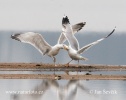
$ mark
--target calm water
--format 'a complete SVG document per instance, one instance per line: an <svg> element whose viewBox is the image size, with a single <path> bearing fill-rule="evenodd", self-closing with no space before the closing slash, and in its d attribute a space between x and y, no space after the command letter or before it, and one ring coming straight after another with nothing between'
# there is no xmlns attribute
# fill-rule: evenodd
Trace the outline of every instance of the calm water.
<svg viewBox="0 0 126 100"><path fill-rule="evenodd" d="M82 80L53 80L27 79L1 79L0 82L0 96L2 100L51 100L52 98L55 100L109 100L124 100L126 96L125 97L126 91L126 82L122 80L123 81L111 80L88 80L90 81ZM126 35L121 33L118 33L114 34L109 38L96 45L84 53L83 56L84 56L89 59L88 61L84 62L85 61L80 61L81 64L105 64L122 65L126 65ZM46 56L41 56L41 54L34 48L30 45L21 43L17 41L11 39L10 36L14 32L6 32L2 31L4 32L0 32L0 62L25 62L30 63L28 62L47 63L52 63L52 59L50 57ZM94 32L90 32L85 34L84 33L80 33L76 35L76 36L80 43L80 47L81 47L98 39L99 39L107 34L109 32L104 32L104 34ZM40 32L49 44L54 45L57 43L57 40L60 34L61 33L55 32ZM68 56L66 51L62 50L61 50L59 54L56 56L57 60L57 63L63 63L61 64L67 63L70 59ZM116 72L111 71L107 72L103 71L99 72L95 71L96 72L91 72L91 74L112 74L116 75L121 74L119 75L125 74L125 71L119 72L114 71ZM14 72L4 71L0 71L0 74L9 73L7 74L14 73L12 74L19 73L30 73L28 74L35 73L54 73L52 72L25 72L27 71L19 72L21 71ZM87 72L82 72L78 74L84 74ZM78 63L75 61L71 62L74 63ZM56 72L59 73L63 73L61 72ZM72 71L71 74L73 74Z"/></svg>
<svg viewBox="0 0 126 100"><path fill-rule="evenodd" d="M2 100L51 100L53 97L53 100L92 100L124 100L125 98L126 90L125 85L126 87L126 82L124 81L103 81L99 80L93 81L95 80L90 81L80 80L58 80L60 81L54 80L40 80L36 79L32 80L27 79L17 80L18 79L9 80L3 79L5 80L0 80L0 89L1 91L0 96Z"/></svg>

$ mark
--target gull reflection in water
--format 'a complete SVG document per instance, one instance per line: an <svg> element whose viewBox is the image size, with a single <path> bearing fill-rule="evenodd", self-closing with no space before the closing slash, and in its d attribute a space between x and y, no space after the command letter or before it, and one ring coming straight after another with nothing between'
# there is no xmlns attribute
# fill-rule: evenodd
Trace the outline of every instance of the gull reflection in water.
<svg viewBox="0 0 126 100"><path fill-rule="evenodd" d="M81 82L80 80L69 80L65 85L61 85L60 82L59 82L56 80L43 80L41 84L36 86L33 90L36 91L41 91L42 93L29 94L25 95L21 94L15 94L11 95L11 99L14 100L26 100L24 99L29 100L27 99L34 100L41 100L43 95L51 90L54 92L55 91L57 92L57 96L59 99L60 100L74 100L77 94L77 90L79 89L86 93L87 94L89 94L89 89L85 87L84 86Z"/></svg>

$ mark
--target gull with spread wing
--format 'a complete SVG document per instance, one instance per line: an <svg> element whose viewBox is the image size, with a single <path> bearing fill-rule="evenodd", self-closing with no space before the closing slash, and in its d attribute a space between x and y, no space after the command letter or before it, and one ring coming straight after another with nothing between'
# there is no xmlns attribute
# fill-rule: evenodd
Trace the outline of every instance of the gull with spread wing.
<svg viewBox="0 0 126 100"><path fill-rule="evenodd" d="M56 60L55 56L58 54L60 49L64 49L65 46L66 48L65 44L63 44L66 40L66 39L63 33L61 33L61 34L56 45L52 46L47 43L41 34L33 32L26 32L22 33L17 33L13 35L11 35L11 38L19 41L25 43L31 44L33 46L43 55L47 54L47 55L53 59L54 64L55 64ZM81 23L76 24L72 26L73 32L73 34L77 32L82 29L83 26L84 28L85 22L81 22Z"/></svg>
<svg viewBox="0 0 126 100"><path fill-rule="evenodd" d="M66 64L70 65L68 64L73 60L78 60L78 66L79 64L79 60L87 60L87 58L81 56L80 54L81 54L85 51L89 49L91 47L105 39L109 37L115 30L116 29L111 30L113 31L111 32L106 36L96 41L85 46L80 49L79 50L79 45L78 41L74 35L73 34L73 30L71 25L70 24L69 20L67 16L64 16L62 20L62 29L63 33L65 36L69 44L69 46L64 45L64 49L67 50L69 55L72 60Z"/></svg>

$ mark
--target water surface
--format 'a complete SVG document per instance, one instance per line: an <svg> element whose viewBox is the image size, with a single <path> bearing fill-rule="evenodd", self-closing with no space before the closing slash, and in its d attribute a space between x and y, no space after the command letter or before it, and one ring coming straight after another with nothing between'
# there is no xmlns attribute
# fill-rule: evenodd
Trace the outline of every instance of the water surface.
<svg viewBox="0 0 126 100"><path fill-rule="evenodd" d="M1 91L0 96L2 100L51 100L52 98L56 100L85 100L83 99L90 100L124 100L125 98L126 90L126 86L125 88L126 83L125 81L101 80L92 80L88 81L84 80L48 80L32 79L28 80L30 79L13 79L9 80L5 79L4 80L0 80Z"/></svg>

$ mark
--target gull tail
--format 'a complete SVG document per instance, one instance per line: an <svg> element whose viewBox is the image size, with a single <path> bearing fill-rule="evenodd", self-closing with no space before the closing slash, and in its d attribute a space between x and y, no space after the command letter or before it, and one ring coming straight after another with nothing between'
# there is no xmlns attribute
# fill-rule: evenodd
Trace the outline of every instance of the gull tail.
<svg viewBox="0 0 126 100"><path fill-rule="evenodd" d="M69 20L67 16L64 16L62 20L62 24L70 24Z"/></svg>
<svg viewBox="0 0 126 100"><path fill-rule="evenodd" d="M20 41L22 41L17 37L21 34L14 34L10 36L12 37L10 38Z"/></svg>
<svg viewBox="0 0 126 100"><path fill-rule="evenodd" d="M87 58L82 57L81 60L87 61L89 59Z"/></svg>

